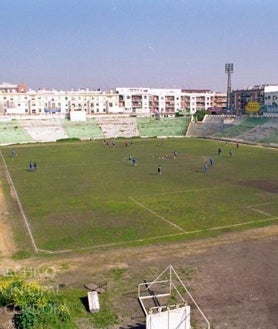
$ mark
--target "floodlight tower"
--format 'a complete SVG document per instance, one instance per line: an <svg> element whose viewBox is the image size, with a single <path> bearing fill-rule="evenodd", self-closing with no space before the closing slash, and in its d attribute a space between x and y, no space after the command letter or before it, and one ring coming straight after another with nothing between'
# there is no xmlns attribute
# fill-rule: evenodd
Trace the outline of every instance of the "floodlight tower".
<svg viewBox="0 0 278 329"><path fill-rule="evenodd" d="M227 102L226 111L230 113L232 109L232 97L231 80L231 75L233 72L233 63L227 63L229 64L225 64L225 73L228 74L227 87Z"/></svg>

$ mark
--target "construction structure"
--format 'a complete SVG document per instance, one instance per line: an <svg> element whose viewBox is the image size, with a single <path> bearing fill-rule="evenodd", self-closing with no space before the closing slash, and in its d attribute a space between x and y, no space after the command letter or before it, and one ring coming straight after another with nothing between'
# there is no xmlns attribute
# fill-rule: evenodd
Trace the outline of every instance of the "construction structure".
<svg viewBox="0 0 278 329"><path fill-rule="evenodd" d="M150 282L146 281L138 285L138 299L146 317L146 329L191 329L191 319L194 318L194 323L198 323L198 328L209 329L211 328L210 323L201 309L182 281L172 265L170 265L156 278Z"/></svg>

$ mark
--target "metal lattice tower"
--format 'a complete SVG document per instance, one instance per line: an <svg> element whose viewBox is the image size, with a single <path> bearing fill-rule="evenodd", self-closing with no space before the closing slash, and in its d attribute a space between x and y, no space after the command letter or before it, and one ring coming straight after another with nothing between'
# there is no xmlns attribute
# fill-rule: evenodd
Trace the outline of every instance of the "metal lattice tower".
<svg viewBox="0 0 278 329"><path fill-rule="evenodd" d="M228 74L227 87L227 102L226 111L230 113L232 109L232 97L231 80L231 75L233 72L233 63L227 63L229 64L225 64L225 73Z"/></svg>

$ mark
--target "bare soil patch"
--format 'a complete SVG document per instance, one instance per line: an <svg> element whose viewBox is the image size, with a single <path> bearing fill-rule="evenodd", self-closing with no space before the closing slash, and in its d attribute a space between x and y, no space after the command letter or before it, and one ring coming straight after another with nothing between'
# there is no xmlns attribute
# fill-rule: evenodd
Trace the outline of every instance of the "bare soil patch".
<svg viewBox="0 0 278 329"><path fill-rule="evenodd" d="M245 180L247 181L242 181L240 184L247 186L253 187L267 192L274 193L278 193L278 180Z"/></svg>
<svg viewBox="0 0 278 329"><path fill-rule="evenodd" d="M0 309L0 317L1 321L0 322L0 329L14 329L13 316L14 318L14 312L5 307L1 308Z"/></svg>
<svg viewBox="0 0 278 329"><path fill-rule="evenodd" d="M10 214L4 197L3 192L0 184L0 258L6 258L12 255L15 251L15 247L14 242L12 236L11 228L8 222Z"/></svg>
<svg viewBox="0 0 278 329"><path fill-rule="evenodd" d="M127 270L129 283L122 290L116 301L116 305L126 314L121 320L121 324L112 329L138 329L144 328L144 316L137 300L137 284L146 279L153 279L171 263L178 272L189 267L193 273L192 279L184 282L211 322L214 329L226 328L249 329L276 329L278 321L278 226L274 226L237 233L229 233L218 237L183 243L151 247L141 247L121 250L97 251L79 256L67 254L48 259L35 258L20 261L21 267L46 268L54 268L56 284L63 284L67 288L83 288L85 284L91 282L97 284L108 281L108 289L113 289L114 282L110 282L108 273L112 269L118 268ZM87 328L84 323L80 321L80 328ZM84 289L84 298L86 295L86 289Z"/></svg>

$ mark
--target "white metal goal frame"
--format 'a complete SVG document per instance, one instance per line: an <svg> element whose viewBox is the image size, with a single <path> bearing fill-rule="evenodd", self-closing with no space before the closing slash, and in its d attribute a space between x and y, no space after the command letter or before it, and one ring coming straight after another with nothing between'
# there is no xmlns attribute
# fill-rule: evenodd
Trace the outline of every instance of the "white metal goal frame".
<svg viewBox="0 0 278 329"><path fill-rule="evenodd" d="M171 264L166 269L157 276L154 280L149 282L145 282L138 284L138 299L146 317L151 314L170 310L185 306L192 303L196 308L204 321L207 329L212 329L209 321L204 313L185 285ZM151 307L147 310L145 303L150 299L157 300L162 298L169 297L173 294L174 291L180 298L180 302L173 305L158 305ZM163 285L166 287L166 291L161 293L157 292L157 293L151 288L156 286L154 285ZM187 295L189 303L186 301L183 295L179 290L174 281L175 279L181 288L182 287L185 295ZM168 278L163 280L161 279L165 276L168 276Z"/></svg>

